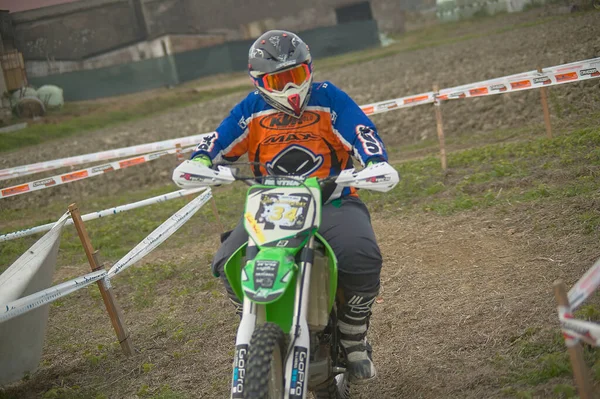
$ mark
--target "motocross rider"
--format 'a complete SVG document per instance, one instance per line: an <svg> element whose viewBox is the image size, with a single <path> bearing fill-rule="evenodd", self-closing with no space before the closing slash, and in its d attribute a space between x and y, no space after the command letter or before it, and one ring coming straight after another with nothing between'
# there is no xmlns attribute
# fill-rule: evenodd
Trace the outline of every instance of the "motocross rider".
<svg viewBox="0 0 600 399"><path fill-rule="evenodd" d="M341 170L352 168L352 155L364 165L387 161L386 151L373 123L347 94L329 82L313 82L313 68L309 48L296 34L280 30L273 30L265 33L256 40L249 50L248 69L256 89L232 109L230 115L224 119L213 134L205 137L192 154L192 160L208 166L221 161L234 161L247 152L250 161L265 164L272 174L325 177L339 174ZM366 338L372 306L379 291L382 258L370 220L369 212L353 188L339 188L333 184L323 189L322 221L319 232L330 244L339 262L339 285L342 293L338 310L340 339L347 357L350 382L359 383L374 378L377 373L371 358L371 348ZM229 296L241 310L241 305L224 276L223 268L229 257L249 239L241 221L231 233L225 235L212 263L213 273L221 276ZM266 175L269 171L256 163L252 170L256 176Z"/></svg>

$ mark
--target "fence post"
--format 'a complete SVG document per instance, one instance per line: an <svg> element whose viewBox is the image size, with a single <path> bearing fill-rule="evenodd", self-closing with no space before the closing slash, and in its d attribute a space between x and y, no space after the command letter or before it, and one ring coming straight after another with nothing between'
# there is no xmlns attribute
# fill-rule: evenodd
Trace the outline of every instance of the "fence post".
<svg viewBox="0 0 600 399"><path fill-rule="evenodd" d="M121 310L116 300L108 279L102 279L97 281L98 286L111 321L122 349L125 355L130 356L134 353L134 348L124 322L121 320L123 319ZM77 205L75 203L68 206L68 208L92 270L94 271L104 268L98 264L97 251L94 250Z"/></svg>
<svg viewBox="0 0 600 399"><path fill-rule="evenodd" d="M546 131L548 138L553 138L550 116L547 100L547 87L540 87L540 95L544 116ZM542 74L542 68L538 66L537 71Z"/></svg>
<svg viewBox="0 0 600 399"><path fill-rule="evenodd" d="M440 150L441 166L443 171L447 171L447 163L445 145L445 138L444 134L442 117L441 108L441 102L437 99L437 95L439 91L438 84L433 85L434 96L436 97L434 102L434 106L436 118L437 132L439 142Z"/></svg>
<svg viewBox="0 0 600 399"><path fill-rule="evenodd" d="M593 399L593 393L592 386L590 382L590 376L589 371L584 361L582 347L579 341L565 337L565 342L569 355L575 381L577 385L579 395L581 399ZM570 314L570 306L565 285L561 279L554 282L554 294L559 307L565 307Z"/></svg>

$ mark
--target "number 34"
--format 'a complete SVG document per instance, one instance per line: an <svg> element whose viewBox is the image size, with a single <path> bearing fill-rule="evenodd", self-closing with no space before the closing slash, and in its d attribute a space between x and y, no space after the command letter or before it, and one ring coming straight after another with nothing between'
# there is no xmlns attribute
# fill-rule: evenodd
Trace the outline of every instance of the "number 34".
<svg viewBox="0 0 600 399"><path fill-rule="evenodd" d="M292 207L287 210L286 207L280 206L274 206L273 210L269 216L269 219L273 221L279 221L283 218L287 220L292 223L296 220L298 208Z"/></svg>

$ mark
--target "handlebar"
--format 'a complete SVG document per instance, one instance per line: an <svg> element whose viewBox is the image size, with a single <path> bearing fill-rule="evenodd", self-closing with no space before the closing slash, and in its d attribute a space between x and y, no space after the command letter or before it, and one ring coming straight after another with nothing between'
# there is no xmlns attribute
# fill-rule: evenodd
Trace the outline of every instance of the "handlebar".
<svg viewBox="0 0 600 399"><path fill-rule="evenodd" d="M253 166L256 165L263 166L267 172L272 172L272 169L263 163L255 162L241 162L236 164L230 163L218 163L213 166L213 168L217 168L220 166L229 168L232 172L232 175L235 181L241 181L247 185L250 186L257 184L262 184L265 179L283 179L303 182L307 179L299 176L271 174L260 176L242 176L238 175L239 169L235 166L240 165L249 165ZM322 187L327 184L336 182L335 181L340 175L334 175L324 178L318 178L317 180L320 186Z"/></svg>
<svg viewBox="0 0 600 399"><path fill-rule="evenodd" d="M192 188L228 184L237 181L241 181L250 186L256 184L277 185L278 180L296 181L300 185L305 185L306 178L300 176L271 174L262 176L244 176L239 174L239 169L230 163L216 165L210 168L200 163L191 161L184 161L173 171L173 180L180 188ZM344 169L337 175L316 179L321 187L331 183L344 187L353 187L385 192L390 190L398 183L399 179L397 171L385 161L367 167L359 171L352 169ZM268 173L269 168L262 164L254 162L245 162L240 164L258 165L263 166ZM267 179L274 179L270 183Z"/></svg>

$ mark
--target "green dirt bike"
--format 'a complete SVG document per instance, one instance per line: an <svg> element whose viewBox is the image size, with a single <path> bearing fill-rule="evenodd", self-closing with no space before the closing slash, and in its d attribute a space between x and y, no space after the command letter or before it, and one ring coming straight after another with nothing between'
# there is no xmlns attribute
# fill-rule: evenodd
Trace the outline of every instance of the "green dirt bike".
<svg viewBox="0 0 600 399"><path fill-rule="evenodd" d="M388 163L377 163L357 172L353 169L345 170L338 176L322 179L291 176L267 176L260 178L238 176L238 171L222 165L212 169L194 161L184 161L173 173L174 182L183 188L228 184L238 179L252 185L248 190L243 219L249 238L248 243L239 248L225 265L225 274L235 293L243 304L243 312L237 334L231 386L231 398L266 398L305 399L309 390L318 398L349 398L350 386L343 353L338 339L335 299L337 287L337 261L332 249L317 232L320 224L322 203L321 188L328 184L387 192L398 183L398 173Z"/></svg>

